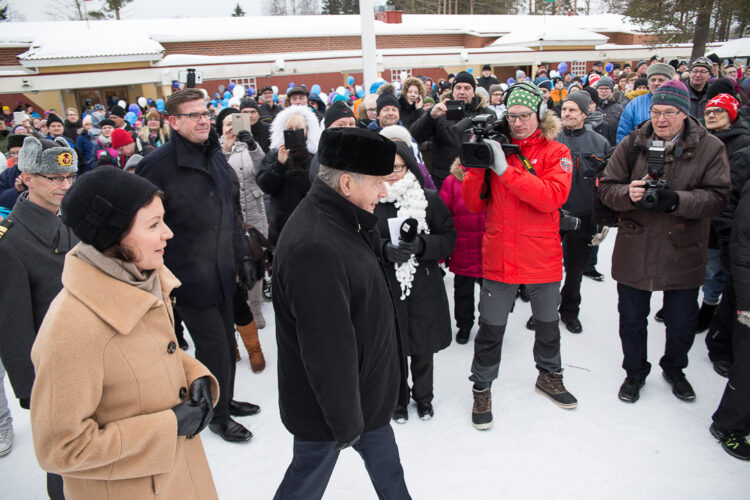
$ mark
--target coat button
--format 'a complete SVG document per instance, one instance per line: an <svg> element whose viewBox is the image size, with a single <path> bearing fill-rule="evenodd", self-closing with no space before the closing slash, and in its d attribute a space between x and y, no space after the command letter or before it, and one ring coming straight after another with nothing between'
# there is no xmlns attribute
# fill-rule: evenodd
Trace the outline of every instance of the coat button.
<svg viewBox="0 0 750 500"><path fill-rule="evenodd" d="M176 350L176 343L174 342L169 342L167 349L167 351L169 354L173 354Z"/></svg>
<svg viewBox="0 0 750 500"><path fill-rule="evenodd" d="M183 387L182 386L179 390L179 397L181 400L186 398L185 397L187 396L187 388Z"/></svg>

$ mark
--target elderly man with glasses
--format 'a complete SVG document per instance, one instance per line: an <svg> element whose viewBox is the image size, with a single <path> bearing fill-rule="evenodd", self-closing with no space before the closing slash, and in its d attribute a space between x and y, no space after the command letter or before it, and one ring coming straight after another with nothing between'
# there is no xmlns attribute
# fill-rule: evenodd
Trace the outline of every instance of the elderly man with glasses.
<svg viewBox="0 0 750 500"><path fill-rule="evenodd" d="M689 77L684 82L688 88L690 99L690 115L697 119L701 118L708 99L707 91L709 86L708 83L711 78L712 63L708 58L702 57L698 57L691 63Z"/></svg>
<svg viewBox="0 0 750 500"><path fill-rule="evenodd" d="M28 190L19 196L11 213L0 224L0 314L13 320L5 321L0 331L0 356L20 406L28 410L35 373L30 356L32 347L43 319L52 301L62 288L61 279L65 255L79 241L70 229L63 224L59 215L61 202L76 178L77 166L76 153L61 136L54 141L27 136L18 154L20 178ZM60 476L48 474L47 485L50 498L63 499L63 484Z"/></svg>
<svg viewBox="0 0 750 500"><path fill-rule="evenodd" d="M670 79L654 92L650 105L650 118L618 145L600 179L599 194L604 204L619 212L618 232L612 259L612 276L618 283L619 333L623 348L626 378L619 391L619 398L626 402L635 403L652 367L647 360L647 327L651 294L655 291L664 291L663 317L666 328L665 352L659 363L674 395L684 401L693 401L697 396L683 373L688 364L688 353L694 340L698 309L697 300L699 288L704 281L708 239L711 217L718 214L730 196L730 172L723 143L689 115L690 101L688 90L682 82Z"/></svg>

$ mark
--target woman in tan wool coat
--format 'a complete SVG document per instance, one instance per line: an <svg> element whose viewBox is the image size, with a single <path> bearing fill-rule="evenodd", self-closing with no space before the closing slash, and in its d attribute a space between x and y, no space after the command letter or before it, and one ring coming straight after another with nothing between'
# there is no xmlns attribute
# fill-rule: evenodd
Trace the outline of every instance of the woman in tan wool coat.
<svg viewBox="0 0 750 500"><path fill-rule="evenodd" d="M163 221L164 210L158 189L147 180L110 167L101 167L78 180L62 201L63 220L82 240L66 257L62 278L63 289L50 306L31 353L37 376L31 398L31 421L37 459L45 470L63 475L66 499L216 499L217 494L198 433L210 422L218 396L218 384L206 367L176 346L169 293L180 283L163 265L163 251L172 234Z"/></svg>

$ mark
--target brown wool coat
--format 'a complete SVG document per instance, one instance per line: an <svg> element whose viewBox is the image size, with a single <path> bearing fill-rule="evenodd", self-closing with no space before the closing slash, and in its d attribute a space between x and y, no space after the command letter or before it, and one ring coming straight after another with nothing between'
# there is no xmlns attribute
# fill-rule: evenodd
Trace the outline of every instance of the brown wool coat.
<svg viewBox="0 0 750 500"><path fill-rule="evenodd" d="M188 393L192 380L209 375L215 405L218 398L218 384L206 367L174 345L175 340L169 292L181 283L164 267L158 270L165 302L158 301L153 295L110 277L77 257L74 248L66 257L62 278L63 289L51 304L30 354L37 373L31 400L31 423L36 454L42 469L63 475L67 499L165 499L216 499L217 495L207 460L199 437L190 440L177 436L177 421L171 409L181 402L180 393Z"/></svg>
<svg viewBox="0 0 750 500"><path fill-rule="evenodd" d="M657 213L634 207L629 197L630 181L642 179L647 173L646 151L639 148L632 171L628 167L627 156L631 154L627 136L619 143L599 181L599 197L604 204L621 213L612 260L612 277L618 282L640 290L680 290L700 287L704 280L710 222L710 217L720 212L728 200L730 191L730 172L723 143L691 117L686 118L687 131L683 138L683 153L678 159L672 154L667 156L664 171L668 186L679 194L678 208L672 213ZM637 127L635 144L645 147L654 132L649 119Z"/></svg>

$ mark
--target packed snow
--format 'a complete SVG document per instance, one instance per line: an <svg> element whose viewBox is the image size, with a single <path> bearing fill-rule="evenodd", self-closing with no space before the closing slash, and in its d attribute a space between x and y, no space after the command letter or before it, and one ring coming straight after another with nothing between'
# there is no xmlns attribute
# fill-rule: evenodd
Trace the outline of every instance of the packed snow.
<svg viewBox="0 0 750 500"><path fill-rule="evenodd" d="M601 247L598 269L608 277L603 283L584 278L581 320L585 331L577 336L566 331L561 323L564 384L580 400L578 409L562 410L533 390L537 374L532 357L533 333L523 327L530 315L530 305L519 300L509 320L499 378L492 387L494 426L490 431L476 431L471 424L472 393L468 379L476 325L468 345L453 344L435 356L435 418L421 422L412 403L407 424L393 424L409 491L414 499L638 499L683 500L716 498L741 499L750 497L750 472L747 464L727 455L707 430L727 381L714 372L705 352L704 334L697 334L686 373L698 396L692 404L678 400L662 377L658 362L664 348L664 325L650 319L649 359L654 367L637 404L619 402L617 393L624 376L618 329L616 284L608 274L615 234L610 234ZM263 409L259 415L237 419L254 432L254 438L247 444L229 444L208 430L201 434L220 499L271 499L291 459L292 437L280 422L277 400L276 353L272 304L265 302L263 308L267 323L260 336L268 367L262 374L252 374L246 352L237 368L236 397L259 404ZM45 478L34 457L28 412L21 410L6 379L5 386L14 419L15 443L12 452L0 460L1 498L12 500L46 499ZM377 498L358 453L350 449L342 452L324 497L328 499L372 499ZM449 272L444 282L452 304L453 277ZM661 306L662 294L653 293L652 314Z"/></svg>

